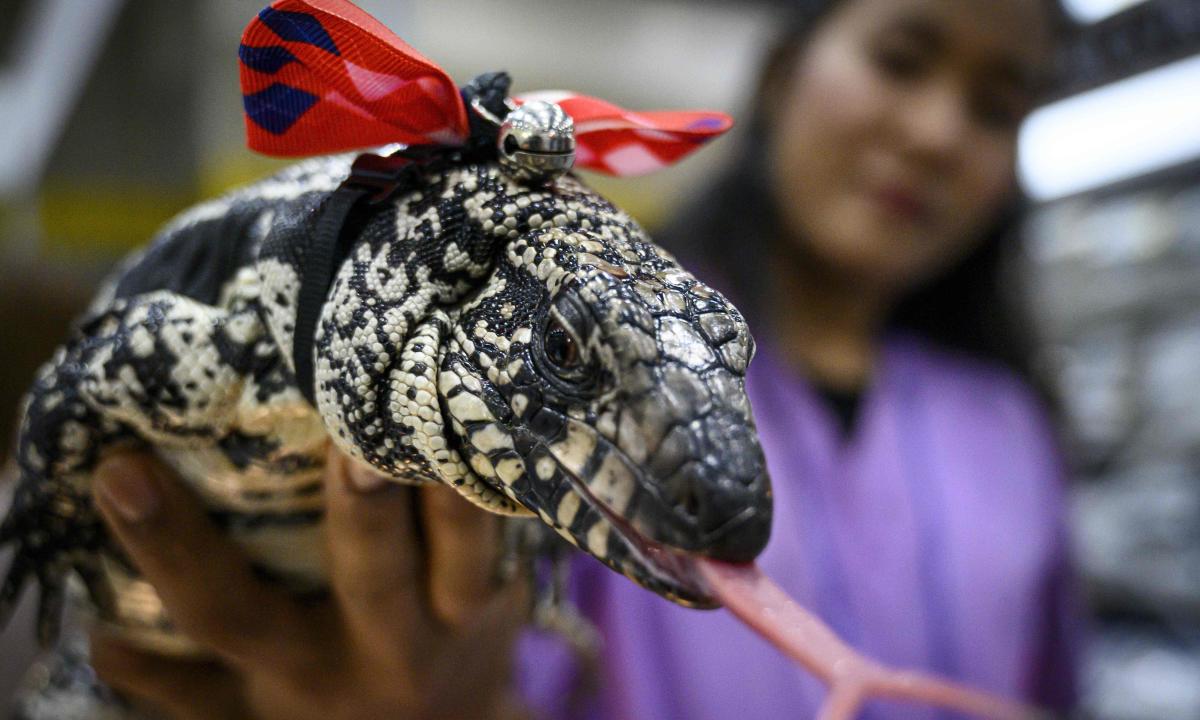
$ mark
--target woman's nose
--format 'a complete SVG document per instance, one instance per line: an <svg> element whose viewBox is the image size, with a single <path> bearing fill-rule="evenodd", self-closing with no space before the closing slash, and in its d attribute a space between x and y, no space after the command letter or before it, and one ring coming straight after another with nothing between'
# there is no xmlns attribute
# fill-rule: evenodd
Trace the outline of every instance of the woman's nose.
<svg viewBox="0 0 1200 720"><path fill-rule="evenodd" d="M970 126L967 98L960 88L948 81L928 83L914 92L901 115L903 126L902 130L906 150L913 156L942 170L961 161L966 152Z"/></svg>

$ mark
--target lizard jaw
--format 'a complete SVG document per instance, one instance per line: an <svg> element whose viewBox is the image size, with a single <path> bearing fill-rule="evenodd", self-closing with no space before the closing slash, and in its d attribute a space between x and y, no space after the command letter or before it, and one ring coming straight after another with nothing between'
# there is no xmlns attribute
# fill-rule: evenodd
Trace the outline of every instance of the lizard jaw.
<svg viewBox="0 0 1200 720"><path fill-rule="evenodd" d="M700 556L665 545L647 537L595 496L575 473L564 468L564 475L568 480L572 491L579 495L583 502L597 511L609 525L613 534L626 545L632 558L649 577L639 577L630 573L629 569L615 566L606 557L596 557L645 587L652 582L657 586L650 589L681 605L700 608L713 608L719 605L700 574L697 563ZM575 544L575 538L568 538Z"/></svg>
<svg viewBox="0 0 1200 720"><path fill-rule="evenodd" d="M557 416L558 423L548 423L529 439L541 449L528 451L525 467L533 484L550 481L555 474L567 494L550 501L558 491L551 485L524 498L523 502L568 541L651 591L684 606L713 608L718 605L695 569L705 559L747 563L765 544L770 525L770 491L761 496L721 493L740 476L724 477L725 468L712 467L710 472L684 478L695 494L706 496L699 503L725 501L718 506L724 516L704 527L672 504L677 498L663 492L668 486L651 470L655 465L669 468L669 463L636 463L621 447L580 421ZM552 459L556 473L544 468L535 456ZM744 444L730 441L723 450L745 451ZM579 515L580 508L587 508L586 516ZM538 418L552 414L539 411Z"/></svg>

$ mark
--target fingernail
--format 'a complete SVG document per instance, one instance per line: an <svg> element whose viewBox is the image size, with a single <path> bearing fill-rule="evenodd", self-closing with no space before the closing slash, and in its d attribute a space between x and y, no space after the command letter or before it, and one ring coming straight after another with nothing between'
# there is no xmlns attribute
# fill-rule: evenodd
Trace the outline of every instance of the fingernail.
<svg viewBox="0 0 1200 720"><path fill-rule="evenodd" d="M110 460L101 465L97 472L95 492L101 497L103 502L113 509L124 521L131 523L139 523L150 519L160 508L160 497L151 474L141 463Z"/></svg>
<svg viewBox="0 0 1200 720"><path fill-rule="evenodd" d="M355 463L347 461L346 476L352 489L361 493L373 492L384 486L387 481L385 477L374 471L363 467Z"/></svg>

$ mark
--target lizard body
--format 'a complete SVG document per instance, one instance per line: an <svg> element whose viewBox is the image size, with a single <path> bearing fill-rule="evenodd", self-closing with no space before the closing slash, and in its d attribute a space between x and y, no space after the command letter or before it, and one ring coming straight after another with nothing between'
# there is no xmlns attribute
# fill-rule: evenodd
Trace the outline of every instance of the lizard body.
<svg viewBox="0 0 1200 720"><path fill-rule="evenodd" d="M106 617L169 645L172 633L152 593L107 539L88 497L88 474L103 455L121 445L149 446L182 475L263 570L303 590L322 586L320 472L327 443L400 482L445 482L488 511L536 517L578 547L652 590L683 604L711 606L713 601L670 561L674 552L748 561L765 545L770 519L769 485L742 381L753 347L741 315L721 296L694 279L625 215L570 175L535 188L513 182L493 163L454 163L428 168L408 190L358 216L346 229L353 237L320 313L315 338L315 408L294 381L292 353L301 270L322 205L349 173L349 155L312 160L183 214L109 281L69 341L41 371L27 399L18 448L21 477L11 512L0 528L0 542L17 544L15 559L0 590L0 612L11 608L26 577L35 576L42 587L39 629L44 642L54 637L66 575L75 570Z"/></svg>
<svg viewBox="0 0 1200 720"><path fill-rule="evenodd" d="M485 73L464 87L346 0L277 0L248 24L238 51L249 145L268 154L314 154L395 141L390 155L318 157L185 212L118 269L54 357L39 372L25 403L17 445L19 479L9 513L0 524L0 546L15 550L0 589L0 628L31 577L41 586L37 635L47 645L59 635L64 604L89 597L103 621L159 652L198 650L173 628L159 598L108 536L91 501L91 474L104 456L126 446L151 450L182 477L261 572L300 593L324 589L322 470L330 444L359 463L400 483L444 483L490 512L527 517L656 593L682 604L712 608L716 603L689 556L748 563L766 544L771 518L770 486L743 384L754 345L739 312L656 247L634 221L566 172L573 162L619 175L662 168L729 128L729 117L701 111L635 113L584 95L558 92L514 100L506 73ZM129 717L87 669L86 640L69 624L39 686L17 708L20 717Z"/></svg>

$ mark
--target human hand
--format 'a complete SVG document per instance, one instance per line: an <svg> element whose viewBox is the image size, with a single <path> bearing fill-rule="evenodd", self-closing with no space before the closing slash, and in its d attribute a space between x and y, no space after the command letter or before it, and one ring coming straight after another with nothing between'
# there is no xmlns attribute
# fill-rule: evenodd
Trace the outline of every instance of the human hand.
<svg viewBox="0 0 1200 720"><path fill-rule="evenodd" d="M140 649L102 631L93 632L92 663L103 681L126 695L179 719L275 718L336 720L342 718L516 718L522 714L510 690L510 653L528 608L527 583L514 581L502 589L492 586L499 548L499 518L472 507L447 487L401 487L360 471L341 455L331 453L326 472L326 526L331 589L328 601L301 604L281 588L256 578L242 552L210 523L197 499L166 468L144 456L120 456L105 461L97 471L94 500L112 532L156 591L181 631L213 651L216 660L168 657Z"/></svg>

